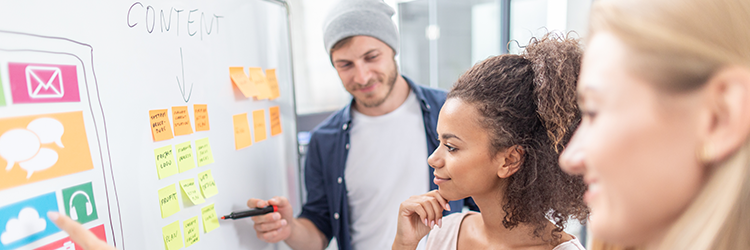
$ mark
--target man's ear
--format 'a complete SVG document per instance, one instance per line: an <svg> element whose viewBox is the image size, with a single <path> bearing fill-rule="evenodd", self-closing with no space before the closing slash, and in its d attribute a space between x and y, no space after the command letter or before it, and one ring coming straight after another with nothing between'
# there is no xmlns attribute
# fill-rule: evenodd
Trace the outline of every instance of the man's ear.
<svg viewBox="0 0 750 250"><path fill-rule="evenodd" d="M720 70L710 78L704 88L710 118L704 128L705 139L698 154L704 163L720 161L730 156L746 142L750 133L750 67L732 66Z"/></svg>
<svg viewBox="0 0 750 250"><path fill-rule="evenodd" d="M503 178L507 178L509 177L519 170L523 162L523 158L525 151L520 145L514 145L509 147L503 151L499 152L497 157L500 157L499 161L497 161L499 165L497 172L498 177Z"/></svg>

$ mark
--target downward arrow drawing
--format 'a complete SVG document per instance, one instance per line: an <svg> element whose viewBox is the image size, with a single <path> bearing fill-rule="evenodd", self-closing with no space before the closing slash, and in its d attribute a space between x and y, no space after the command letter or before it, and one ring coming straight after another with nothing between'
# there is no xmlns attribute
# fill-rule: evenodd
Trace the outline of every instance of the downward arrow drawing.
<svg viewBox="0 0 750 250"><path fill-rule="evenodd" d="M183 59L182 48L180 48L181 63L182 71L182 77L183 81L181 82L179 77L176 77L177 79L178 86L181 92L184 101L187 103L190 99L192 93L193 83L190 84L190 90L187 90L185 85L186 83L184 75L184 64Z"/></svg>

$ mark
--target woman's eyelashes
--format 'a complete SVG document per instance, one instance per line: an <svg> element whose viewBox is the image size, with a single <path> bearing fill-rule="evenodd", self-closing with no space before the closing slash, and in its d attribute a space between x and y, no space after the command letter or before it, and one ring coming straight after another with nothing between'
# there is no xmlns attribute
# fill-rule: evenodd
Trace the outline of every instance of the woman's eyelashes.
<svg viewBox="0 0 750 250"><path fill-rule="evenodd" d="M446 143L442 144L447 148L448 152L453 152L457 150L457 148L451 146Z"/></svg>

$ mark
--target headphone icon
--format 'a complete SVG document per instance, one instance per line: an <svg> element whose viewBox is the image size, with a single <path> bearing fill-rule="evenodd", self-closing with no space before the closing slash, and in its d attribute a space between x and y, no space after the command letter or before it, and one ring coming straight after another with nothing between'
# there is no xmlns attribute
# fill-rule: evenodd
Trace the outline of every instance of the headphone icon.
<svg viewBox="0 0 750 250"><path fill-rule="evenodd" d="M69 203L69 207L70 215L71 219L78 221L78 214L76 210L75 206L73 206L73 201L76 196L80 194L85 196L86 200L86 215L88 216L92 214L93 212L93 208L91 202L91 200L88 194L82 191L78 190L79 191L74 192L71 197Z"/></svg>

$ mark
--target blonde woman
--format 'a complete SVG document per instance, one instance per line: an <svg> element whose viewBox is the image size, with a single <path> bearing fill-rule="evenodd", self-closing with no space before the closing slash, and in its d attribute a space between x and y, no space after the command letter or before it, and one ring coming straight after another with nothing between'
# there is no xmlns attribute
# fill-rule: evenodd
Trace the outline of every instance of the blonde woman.
<svg viewBox="0 0 750 250"><path fill-rule="evenodd" d="M561 164L566 173L583 174L588 187L584 198L591 210L590 224L594 237L607 243L596 247L603 250L608 244L641 249L750 249L750 90L750 0L601 0L594 3L590 22L591 28L578 85L579 101L583 116L581 124L561 157Z"/></svg>

